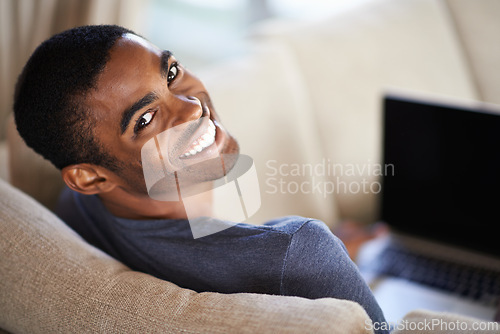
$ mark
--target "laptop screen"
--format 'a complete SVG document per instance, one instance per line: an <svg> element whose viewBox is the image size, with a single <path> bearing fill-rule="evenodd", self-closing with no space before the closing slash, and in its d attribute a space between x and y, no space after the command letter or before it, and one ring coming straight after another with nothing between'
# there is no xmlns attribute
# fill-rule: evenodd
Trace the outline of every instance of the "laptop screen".
<svg viewBox="0 0 500 334"><path fill-rule="evenodd" d="M383 102L383 164L392 164L393 173L383 176L380 212L380 219L397 231L500 257L500 237L498 231L500 224L500 112L489 109L483 109L479 104L464 106L426 101L422 99L385 95Z"/></svg>

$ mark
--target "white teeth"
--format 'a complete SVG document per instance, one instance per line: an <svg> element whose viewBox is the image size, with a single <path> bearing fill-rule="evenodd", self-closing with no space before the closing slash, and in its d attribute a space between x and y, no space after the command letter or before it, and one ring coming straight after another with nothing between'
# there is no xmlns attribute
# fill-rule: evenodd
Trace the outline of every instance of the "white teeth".
<svg viewBox="0 0 500 334"><path fill-rule="evenodd" d="M201 141L206 142L210 141L211 138L213 138L214 134L211 134L207 133L205 134L201 137Z"/></svg>
<svg viewBox="0 0 500 334"><path fill-rule="evenodd" d="M212 120L209 120L209 124L207 130L208 131L196 140L193 143L188 150L188 151L181 155L180 157L188 157L200 152L207 147L213 144L215 140L216 128Z"/></svg>

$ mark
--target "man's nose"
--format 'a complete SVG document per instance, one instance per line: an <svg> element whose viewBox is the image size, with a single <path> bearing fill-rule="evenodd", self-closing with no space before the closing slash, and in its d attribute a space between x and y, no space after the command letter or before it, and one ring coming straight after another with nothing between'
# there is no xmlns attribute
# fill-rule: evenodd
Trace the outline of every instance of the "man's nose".
<svg viewBox="0 0 500 334"><path fill-rule="evenodd" d="M190 121L199 119L203 113L203 109L201 101L197 98L193 96L177 95L172 95L172 101L170 105L170 112L173 119L171 122L171 126L175 126Z"/></svg>

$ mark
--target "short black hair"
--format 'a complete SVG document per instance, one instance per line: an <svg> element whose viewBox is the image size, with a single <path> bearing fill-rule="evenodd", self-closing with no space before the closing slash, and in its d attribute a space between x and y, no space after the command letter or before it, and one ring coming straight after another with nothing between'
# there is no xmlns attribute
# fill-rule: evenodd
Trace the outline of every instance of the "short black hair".
<svg viewBox="0 0 500 334"><path fill-rule="evenodd" d="M84 102L88 92L96 86L97 78L104 68L109 59L109 51L118 39L126 33L135 33L123 27L115 25L89 25L69 29L51 37L39 45L27 62L17 81L14 99L14 113L16 126L21 136L29 146L60 169L73 164L82 163L90 163L116 170L118 162L102 146L94 137L93 127L94 121L90 111Z"/></svg>

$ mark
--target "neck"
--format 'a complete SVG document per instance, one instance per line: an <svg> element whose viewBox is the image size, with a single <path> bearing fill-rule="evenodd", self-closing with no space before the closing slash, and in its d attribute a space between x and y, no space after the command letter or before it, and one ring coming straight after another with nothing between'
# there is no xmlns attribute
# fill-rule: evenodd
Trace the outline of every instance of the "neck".
<svg viewBox="0 0 500 334"><path fill-rule="evenodd" d="M180 201L172 201L166 202L153 200L147 195L140 195L127 193L118 187L108 192L99 194L100 198L107 210L115 216L122 218L139 220L156 219L188 219L184 202ZM193 215L200 216L204 215L211 216L211 195L209 193L196 196L195 202L191 199L189 205L189 214L191 218ZM196 207L196 210L191 209Z"/></svg>

